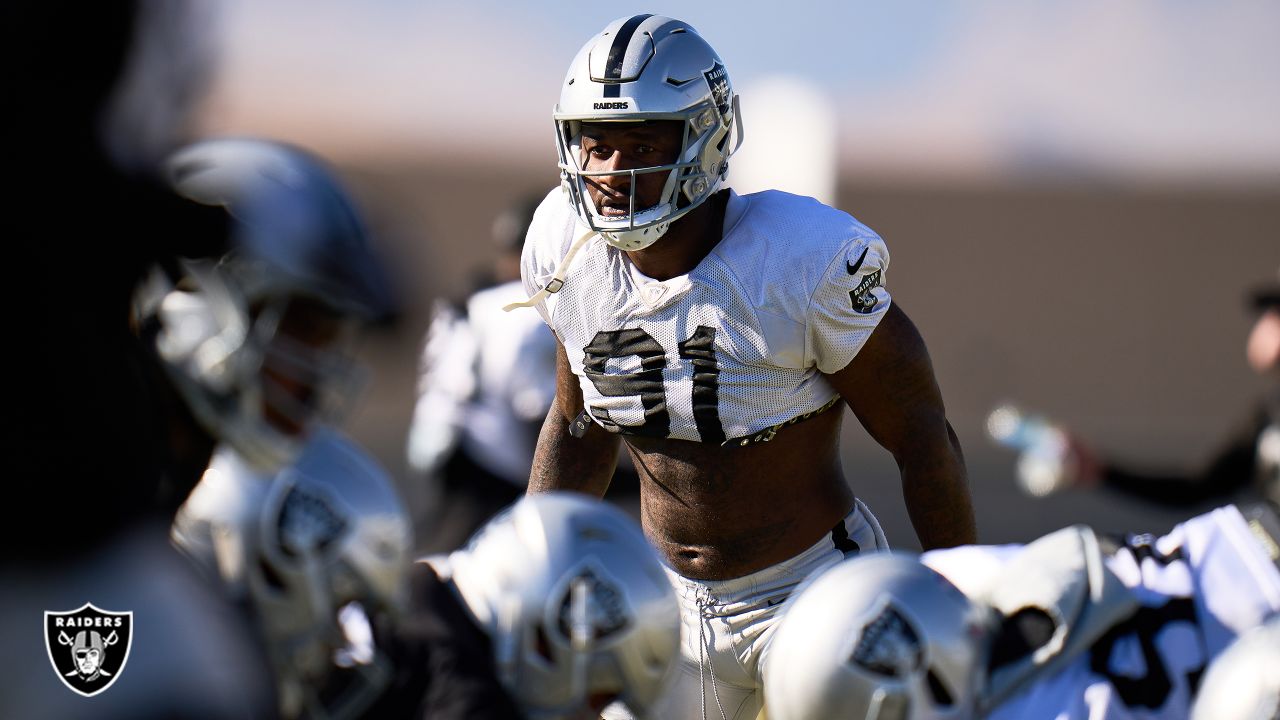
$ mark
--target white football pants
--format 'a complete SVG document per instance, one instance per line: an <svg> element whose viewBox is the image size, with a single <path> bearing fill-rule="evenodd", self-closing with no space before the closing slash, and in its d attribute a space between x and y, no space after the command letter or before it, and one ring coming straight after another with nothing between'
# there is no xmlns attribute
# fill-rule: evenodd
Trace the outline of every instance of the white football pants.
<svg viewBox="0 0 1280 720"><path fill-rule="evenodd" d="M780 606L803 579L857 553L889 548L879 522L861 500L857 500L853 510L816 544L792 558L743 577L717 581L687 579L668 568L667 573L676 589L681 611L681 653L668 690L658 699L648 717L664 720L755 720L762 709L761 670ZM607 720L630 720L634 717L618 702L606 709L602 716Z"/></svg>

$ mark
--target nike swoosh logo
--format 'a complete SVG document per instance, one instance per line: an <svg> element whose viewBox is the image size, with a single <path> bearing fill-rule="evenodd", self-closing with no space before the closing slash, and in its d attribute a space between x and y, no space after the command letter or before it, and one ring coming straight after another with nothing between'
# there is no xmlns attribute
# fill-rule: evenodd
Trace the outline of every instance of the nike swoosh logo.
<svg viewBox="0 0 1280 720"><path fill-rule="evenodd" d="M869 247L865 248L855 263L847 263L847 270L849 275L855 275L862 265L869 249Z"/></svg>

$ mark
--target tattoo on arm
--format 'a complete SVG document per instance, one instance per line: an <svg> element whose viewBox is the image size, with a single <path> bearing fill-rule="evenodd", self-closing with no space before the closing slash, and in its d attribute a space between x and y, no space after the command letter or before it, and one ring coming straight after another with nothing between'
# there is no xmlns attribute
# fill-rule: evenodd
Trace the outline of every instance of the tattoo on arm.
<svg viewBox="0 0 1280 720"><path fill-rule="evenodd" d="M549 411L540 433L529 481L528 492L532 493L554 490L574 490L602 497L608 487L617 463L618 443L617 437L592 424L580 439L569 434L570 423L583 409L582 396L562 346L557 348L557 397Z"/></svg>

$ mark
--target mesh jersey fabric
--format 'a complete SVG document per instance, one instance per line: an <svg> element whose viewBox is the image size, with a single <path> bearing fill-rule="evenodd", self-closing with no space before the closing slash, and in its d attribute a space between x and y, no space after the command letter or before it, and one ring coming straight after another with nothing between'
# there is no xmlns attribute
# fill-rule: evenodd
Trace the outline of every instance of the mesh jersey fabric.
<svg viewBox="0 0 1280 720"><path fill-rule="evenodd" d="M535 306L560 339L584 395L587 412L595 422L614 432L715 443L734 443L828 407L837 394L821 374L842 370L863 346L892 302L884 283L890 254L879 236L849 215L806 197L771 191L740 196L730 190L722 239L691 272L662 282L642 275L625 254L593 236L573 259L562 287ZM533 218L522 260L522 278L530 296L541 288L559 267L573 241L585 232L559 189L547 195Z"/></svg>

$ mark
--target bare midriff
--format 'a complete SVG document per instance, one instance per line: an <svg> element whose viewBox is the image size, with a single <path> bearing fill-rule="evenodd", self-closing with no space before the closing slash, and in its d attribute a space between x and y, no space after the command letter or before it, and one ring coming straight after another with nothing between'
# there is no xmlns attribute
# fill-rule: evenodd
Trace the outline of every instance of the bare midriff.
<svg viewBox="0 0 1280 720"><path fill-rule="evenodd" d="M642 519L646 534L664 555L668 564L679 573L692 579L717 580L740 577L795 556L815 543L854 507L854 495L843 476L838 450L843 404L826 412L778 431L770 441L740 447L644 437L626 437L626 444L640 476Z"/></svg>

